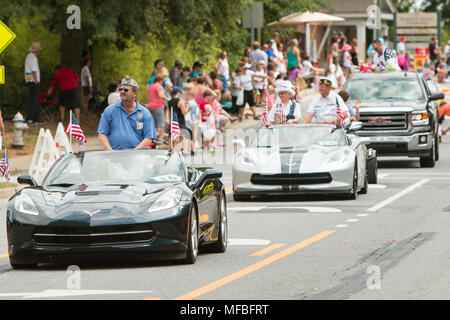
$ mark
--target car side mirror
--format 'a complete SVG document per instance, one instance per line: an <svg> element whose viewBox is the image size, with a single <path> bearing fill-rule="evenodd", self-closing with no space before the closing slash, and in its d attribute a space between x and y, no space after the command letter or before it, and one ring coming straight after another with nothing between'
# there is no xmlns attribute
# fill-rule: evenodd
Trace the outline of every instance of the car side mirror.
<svg viewBox="0 0 450 320"><path fill-rule="evenodd" d="M354 132L362 129L363 123L358 121L352 121L348 129L346 130L349 132Z"/></svg>
<svg viewBox="0 0 450 320"><path fill-rule="evenodd" d="M17 180L19 184L24 184L32 186L36 186L38 185L32 176L27 174L28 175L22 175L18 176Z"/></svg>
<svg viewBox="0 0 450 320"><path fill-rule="evenodd" d="M198 180L194 185L196 188L201 186L204 182L208 180L219 179L221 178L223 174L221 171L212 169L208 169L202 173Z"/></svg>
<svg viewBox="0 0 450 320"><path fill-rule="evenodd" d="M196 176L197 176L197 172L191 167L189 167L187 168L188 172L188 180L189 182L195 180Z"/></svg>
<svg viewBox="0 0 450 320"><path fill-rule="evenodd" d="M445 94L442 92L436 92L432 93L429 97L429 101L433 101L440 100L445 98Z"/></svg>

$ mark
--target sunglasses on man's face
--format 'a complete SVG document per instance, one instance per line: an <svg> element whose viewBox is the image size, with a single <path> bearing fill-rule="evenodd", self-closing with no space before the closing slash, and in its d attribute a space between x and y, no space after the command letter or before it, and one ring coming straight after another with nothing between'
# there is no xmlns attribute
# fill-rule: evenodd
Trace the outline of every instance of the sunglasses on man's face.
<svg viewBox="0 0 450 320"><path fill-rule="evenodd" d="M127 88L119 88L119 90L118 88L119 92L123 92L122 91L126 93L127 92L130 90Z"/></svg>

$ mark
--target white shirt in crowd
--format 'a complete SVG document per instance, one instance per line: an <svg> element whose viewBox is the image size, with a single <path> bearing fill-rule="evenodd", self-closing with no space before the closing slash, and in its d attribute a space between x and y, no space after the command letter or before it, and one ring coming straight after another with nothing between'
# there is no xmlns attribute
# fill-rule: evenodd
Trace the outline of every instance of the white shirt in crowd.
<svg viewBox="0 0 450 320"><path fill-rule="evenodd" d="M25 63L25 81L28 82L33 82L32 74L35 70L36 74L36 79L39 84L40 82L40 73L37 56L33 53L31 52L26 56Z"/></svg>
<svg viewBox="0 0 450 320"><path fill-rule="evenodd" d="M229 65L227 59L223 59L219 58L219 64L218 73L224 76L226 80L229 80Z"/></svg>
<svg viewBox="0 0 450 320"><path fill-rule="evenodd" d="M84 66L81 71L81 86L84 87L92 87L92 79L90 71L88 66ZM88 78L88 82L86 82L86 77Z"/></svg>
<svg viewBox="0 0 450 320"><path fill-rule="evenodd" d="M398 43L397 44L397 49L396 47L397 54L405 54L406 52L406 48L404 42L400 42Z"/></svg>
<svg viewBox="0 0 450 320"><path fill-rule="evenodd" d="M118 92L111 92L108 96L108 105L116 104L116 103L121 101L120 97L120 93Z"/></svg>
<svg viewBox="0 0 450 320"><path fill-rule="evenodd" d="M249 91L253 90L253 79L252 79L254 72L250 70L247 70L245 76L243 73L240 77L240 82L243 87L243 88L245 91Z"/></svg>
<svg viewBox="0 0 450 320"><path fill-rule="evenodd" d="M235 97L237 97L239 93L241 90L237 88L241 86L240 80L240 76L234 76L232 80L233 87L232 85L231 88L231 95Z"/></svg>
<svg viewBox="0 0 450 320"><path fill-rule="evenodd" d="M306 60L302 62L302 74L305 78L305 76L310 76L312 73L312 67L313 67L310 61L308 60Z"/></svg>
<svg viewBox="0 0 450 320"><path fill-rule="evenodd" d="M263 76L267 76L267 75L263 68L262 70L261 70L254 72L253 78L254 80L254 88L262 90L265 86L265 82L266 82L264 77L260 77Z"/></svg>
<svg viewBox="0 0 450 320"><path fill-rule="evenodd" d="M280 100L279 103L273 105L273 106L269 112L268 117L268 121L273 122L275 121L275 115L280 106L281 105L283 112L283 114L287 117L289 114L291 107L292 103L296 104L295 105L295 108L293 116L299 119L301 119L301 113L300 104L292 100L287 103L289 104L283 105Z"/></svg>
<svg viewBox="0 0 450 320"><path fill-rule="evenodd" d="M332 91L331 91L327 97L328 98L324 98L320 95L314 97L309 106L306 113L312 112L313 116L311 122L314 123L321 123L324 121L329 121L337 118L337 101L342 112L350 112L347 106L339 95Z"/></svg>

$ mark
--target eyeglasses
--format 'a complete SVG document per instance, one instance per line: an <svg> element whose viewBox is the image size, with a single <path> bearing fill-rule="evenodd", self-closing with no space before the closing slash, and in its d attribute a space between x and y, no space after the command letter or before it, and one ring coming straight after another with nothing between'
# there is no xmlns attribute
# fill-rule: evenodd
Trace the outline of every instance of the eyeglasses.
<svg viewBox="0 0 450 320"><path fill-rule="evenodd" d="M129 91L129 89L125 88L119 88L119 90L118 88L119 92L124 91L125 93Z"/></svg>

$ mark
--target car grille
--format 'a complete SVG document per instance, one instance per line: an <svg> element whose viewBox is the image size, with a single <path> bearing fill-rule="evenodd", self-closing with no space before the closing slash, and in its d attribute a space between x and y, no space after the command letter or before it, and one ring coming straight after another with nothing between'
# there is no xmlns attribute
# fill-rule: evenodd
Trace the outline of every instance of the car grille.
<svg viewBox="0 0 450 320"><path fill-rule="evenodd" d="M94 245L113 244L128 243L147 242L151 241L155 238L156 234L148 224L140 224L138 225L112 226L92 227L36 227L33 234L33 239L36 244L41 245Z"/></svg>
<svg viewBox="0 0 450 320"><path fill-rule="evenodd" d="M407 129L408 123L408 113L360 113L360 120L363 124L362 130L402 130Z"/></svg>
<svg viewBox="0 0 450 320"><path fill-rule="evenodd" d="M306 185L315 184L330 183L332 180L330 173L313 173L311 174L272 174L274 175L253 174L251 177L251 183L258 185Z"/></svg>

